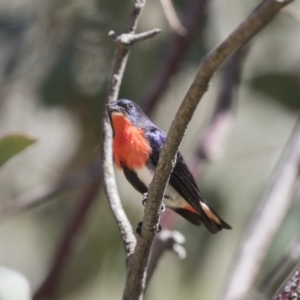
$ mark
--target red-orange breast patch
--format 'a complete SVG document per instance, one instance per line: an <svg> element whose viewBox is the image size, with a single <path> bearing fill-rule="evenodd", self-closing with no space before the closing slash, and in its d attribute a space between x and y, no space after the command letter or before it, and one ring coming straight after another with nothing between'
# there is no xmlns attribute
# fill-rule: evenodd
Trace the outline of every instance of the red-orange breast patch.
<svg viewBox="0 0 300 300"><path fill-rule="evenodd" d="M112 125L114 130L115 135L113 141L113 149L114 157L117 168L122 169L122 164L126 165L130 169L140 168L145 165L152 151L148 141L147 140L144 135L144 131L132 125L132 123L121 113L113 113L111 117L112 121Z"/></svg>

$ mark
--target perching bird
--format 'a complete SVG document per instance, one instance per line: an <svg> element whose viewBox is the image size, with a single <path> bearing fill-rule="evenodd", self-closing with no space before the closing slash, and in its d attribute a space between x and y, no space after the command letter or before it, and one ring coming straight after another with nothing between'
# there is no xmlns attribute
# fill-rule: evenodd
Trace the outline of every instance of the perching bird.
<svg viewBox="0 0 300 300"><path fill-rule="evenodd" d="M122 170L129 183L138 191L143 194L147 193L157 165L161 149L166 139L166 134L154 124L150 120L144 113L138 105L131 101L126 99L123 99L107 104L108 111L111 124L113 131L113 150L114 160L117 168ZM231 226L221 219L213 209L209 207L206 201L202 196L197 186L194 178L187 166L180 152L178 152L176 164L171 174L169 182L165 192L163 202L166 207L174 211L192 223L198 226L203 222L204 224L211 233L216 233L223 229L231 229Z"/></svg>

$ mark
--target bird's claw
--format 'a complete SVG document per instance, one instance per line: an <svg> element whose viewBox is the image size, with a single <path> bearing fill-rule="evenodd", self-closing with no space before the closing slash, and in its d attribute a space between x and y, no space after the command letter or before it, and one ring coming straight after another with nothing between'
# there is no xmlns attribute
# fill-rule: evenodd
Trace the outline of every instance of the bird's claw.
<svg viewBox="0 0 300 300"><path fill-rule="evenodd" d="M147 192L143 194L143 198L142 202L143 206L146 206L146 202L148 197L148 192Z"/></svg>
<svg viewBox="0 0 300 300"><path fill-rule="evenodd" d="M148 193L144 193L143 196L142 202L143 206L146 206L146 202L148 197ZM164 203L162 202L160 209L162 213L163 212L166 210L166 207Z"/></svg>
<svg viewBox="0 0 300 300"><path fill-rule="evenodd" d="M142 237L142 223L144 222L139 222L136 229L136 233L141 237ZM155 227L155 232L158 233L162 230L162 228L160 224L158 223Z"/></svg>
<svg viewBox="0 0 300 300"><path fill-rule="evenodd" d="M137 226L136 230L137 236L138 234L141 238L142 234L141 236L142 230L142 222L139 222Z"/></svg>
<svg viewBox="0 0 300 300"><path fill-rule="evenodd" d="M166 209L166 207L164 203L162 201L160 208L161 212L164 212Z"/></svg>
<svg viewBox="0 0 300 300"><path fill-rule="evenodd" d="M162 228L162 226L158 223L156 226L156 233L157 233L161 232Z"/></svg>

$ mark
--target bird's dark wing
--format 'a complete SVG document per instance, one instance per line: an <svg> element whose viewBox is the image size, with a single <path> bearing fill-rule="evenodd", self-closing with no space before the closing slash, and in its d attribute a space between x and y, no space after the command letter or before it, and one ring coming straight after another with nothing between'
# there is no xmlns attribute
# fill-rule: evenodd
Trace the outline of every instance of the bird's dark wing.
<svg viewBox="0 0 300 300"><path fill-rule="evenodd" d="M195 209L201 214L202 210L199 200L200 201L206 202L200 193L193 176L189 170L180 152L177 152L177 159L176 164L170 177L169 182L174 189Z"/></svg>
<svg viewBox="0 0 300 300"><path fill-rule="evenodd" d="M177 152L177 161L175 166L170 177L169 183L190 205L200 213L203 211L199 203L200 200L206 202L201 195L194 178L187 166L180 152ZM152 130L148 131L147 138L151 145L152 151L150 158L151 163L155 166L157 166L158 161L161 148L164 143L166 139L166 135L163 131L158 128L153 126Z"/></svg>
<svg viewBox="0 0 300 300"><path fill-rule="evenodd" d="M227 229L231 229L231 226L224 221L207 203L201 194L196 184L195 180L193 176L189 170L180 152L177 152L177 161L172 173L170 177L169 183L188 203L190 205L196 210L199 215L199 217L211 233L216 233L224 228ZM185 214L189 213L188 220L195 224L195 217L192 212L189 212L189 210L179 210L181 209L175 211L180 214L186 218Z"/></svg>
<svg viewBox="0 0 300 300"><path fill-rule="evenodd" d="M205 200L200 193L193 176L189 170L180 152L178 152L176 164L171 174L169 183L186 201L195 211L194 213L185 207L174 208L174 210L188 220L196 225L200 225L201 221L203 222L210 232L215 233L224 228L232 228L225 222L207 205ZM153 129L146 134L152 148L152 152L150 158L150 163L155 166L157 166L160 150L166 139L166 134L157 127L153 127ZM204 207L207 209L204 212ZM205 206L203 206L205 202Z"/></svg>
<svg viewBox="0 0 300 300"><path fill-rule="evenodd" d="M148 189L144 183L140 180L135 172L129 169L125 166L121 166L123 167L123 172L126 178L136 190L142 194L147 193L148 191Z"/></svg>

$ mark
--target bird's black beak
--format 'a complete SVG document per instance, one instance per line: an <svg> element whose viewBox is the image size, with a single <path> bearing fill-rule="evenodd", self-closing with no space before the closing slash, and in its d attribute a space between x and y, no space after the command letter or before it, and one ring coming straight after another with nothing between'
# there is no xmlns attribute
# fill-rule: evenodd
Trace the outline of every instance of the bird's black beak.
<svg viewBox="0 0 300 300"><path fill-rule="evenodd" d="M106 106L109 114L111 114L113 112L121 112L121 108L117 105L116 101L112 101L114 102L107 103Z"/></svg>

